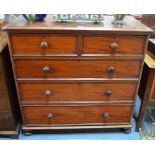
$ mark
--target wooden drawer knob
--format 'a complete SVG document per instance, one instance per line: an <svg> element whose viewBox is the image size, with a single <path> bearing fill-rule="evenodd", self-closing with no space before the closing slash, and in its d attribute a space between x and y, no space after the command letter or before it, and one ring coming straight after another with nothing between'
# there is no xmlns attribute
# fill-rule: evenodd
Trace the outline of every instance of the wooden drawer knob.
<svg viewBox="0 0 155 155"><path fill-rule="evenodd" d="M52 95L52 92L50 90L46 90L45 93L46 96L48 96Z"/></svg>
<svg viewBox="0 0 155 155"><path fill-rule="evenodd" d="M48 114L48 119L51 119L55 116L51 113Z"/></svg>
<svg viewBox="0 0 155 155"><path fill-rule="evenodd" d="M112 50L116 50L118 48L118 44L116 42L112 42L110 46Z"/></svg>
<svg viewBox="0 0 155 155"><path fill-rule="evenodd" d="M112 96L112 91L110 90L106 90L104 94L107 96Z"/></svg>
<svg viewBox="0 0 155 155"><path fill-rule="evenodd" d="M50 69L50 67L48 66L44 66L43 69L44 74L45 73L49 73Z"/></svg>
<svg viewBox="0 0 155 155"><path fill-rule="evenodd" d="M108 68L108 72L111 74L113 74L116 70L117 69L113 66L109 66Z"/></svg>
<svg viewBox="0 0 155 155"><path fill-rule="evenodd" d="M46 42L41 42L40 46L42 47L40 48L48 48L48 43Z"/></svg>
<svg viewBox="0 0 155 155"><path fill-rule="evenodd" d="M105 112L103 115L104 118L109 118L110 116L108 112Z"/></svg>

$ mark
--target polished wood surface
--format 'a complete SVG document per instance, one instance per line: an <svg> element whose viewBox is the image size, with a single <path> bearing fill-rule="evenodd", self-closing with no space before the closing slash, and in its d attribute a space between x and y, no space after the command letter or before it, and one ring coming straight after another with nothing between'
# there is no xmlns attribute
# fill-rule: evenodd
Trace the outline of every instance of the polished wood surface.
<svg viewBox="0 0 155 155"><path fill-rule="evenodd" d="M47 21L40 23L18 23L13 25L9 24L3 29L8 32L10 44L10 51L16 83L24 125L22 130L29 130L42 129L46 126L49 129L55 129L49 127L55 127L59 128L63 127L70 128L107 128L131 128L131 120L133 112L134 103L140 79L143 62L144 54L146 50L148 37L152 30L148 28L130 16L125 17L125 25L119 26L111 24L113 16L106 16L104 22L99 24L91 24L69 23L63 24ZM20 45L20 37L22 41Z"/></svg>
<svg viewBox="0 0 155 155"><path fill-rule="evenodd" d="M113 35L111 36L96 36L98 37L91 36L87 36L83 38L83 53L86 54L142 54L143 52L144 47L145 43L145 37L127 36L118 36ZM115 43L116 45L116 47L111 46Z"/></svg>
<svg viewBox="0 0 155 155"><path fill-rule="evenodd" d="M17 78L135 78L139 76L140 68L140 67L142 63L141 61L133 60L121 60L123 61L117 60L109 60L105 61L101 60L54 60L25 60L19 59L21 60L16 60L15 65ZM113 67L115 71L112 71L111 67ZM45 70L47 67L47 71Z"/></svg>
<svg viewBox="0 0 155 155"><path fill-rule="evenodd" d="M28 107L23 107L24 117L25 115L25 121L26 125L32 125L36 124L36 125L40 124L41 125L43 124L48 126L49 125L57 125L62 124L66 125L67 124L69 125L74 124L89 125L94 125L96 124L101 125L105 123L118 123L122 122L125 123L129 123L130 121L130 117L132 110L132 106L116 106L110 107L112 106L104 106L65 106L43 107L32 107L26 106Z"/></svg>
<svg viewBox="0 0 155 155"><path fill-rule="evenodd" d="M138 21L132 16L126 16L124 20L124 21L126 24L122 26L113 25L112 22L114 19L114 17L112 16L106 16L103 18L105 18L104 22L100 24L87 24L71 23L61 24L53 22L50 20L48 20L44 22L36 22L32 24L33 23L25 22L18 22L6 25L3 29L6 31L8 31L10 33L31 33L29 32L33 33L52 32L59 33L66 32L64 33L69 32L70 34L75 33L78 31L78 33L80 32L84 33L83 32L91 33L91 32L100 34L102 33L106 33L129 34L135 34L146 35L151 32L153 32L152 30L143 24Z"/></svg>
<svg viewBox="0 0 155 155"><path fill-rule="evenodd" d="M48 35L44 34L42 35L13 35L11 39L13 47L12 46L13 51L13 54L42 54L40 55L49 54L75 54L76 52L76 37L72 35L71 36L59 35ZM20 45L19 43L20 41Z"/></svg>
<svg viewBox="0 0 155 155"><path fill-rule="evenodd" d="M137 82L100 82L96 83L95 81L83 83L78 82L72 83L70 83L67 81L60 84L61 83L50 82L46 83L42 82L30 83L20 83L19 85L19 89L21 93L21 100L25 105L26 103L27 102L33 104L32 101L35 101L34 105L35 104L40 103L46 104L50 104L50 101L114 101L118 100L134 101L137 86ZM111 91L111 94L110 94L106 91ZM128 93L126 91L127 89Z"/></svg>

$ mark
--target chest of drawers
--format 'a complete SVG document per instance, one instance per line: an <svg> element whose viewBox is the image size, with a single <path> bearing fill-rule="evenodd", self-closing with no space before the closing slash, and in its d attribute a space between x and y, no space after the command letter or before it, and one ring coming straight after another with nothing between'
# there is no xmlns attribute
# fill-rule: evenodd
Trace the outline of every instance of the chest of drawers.
<svg viewBox="0 0 155 155"><path fill-rule="evenodd" d="M8 25L4 28L8 33L10 41L10 51L14 73L23 120L23 130L28 134L31 130L50 129L78 129L101 128L124 128L126 132L132 128L131 120L133 112L135 99L139 83L145 50L147 46L147 41L151 30L138 22L132 17L126 16L126 25L118 27L111 24L113 17L105 17L104 24L94 25L90 24L82 25L76 23L64 24L49 23L48 21L41 23L18 23L14 25Z"/></svg>

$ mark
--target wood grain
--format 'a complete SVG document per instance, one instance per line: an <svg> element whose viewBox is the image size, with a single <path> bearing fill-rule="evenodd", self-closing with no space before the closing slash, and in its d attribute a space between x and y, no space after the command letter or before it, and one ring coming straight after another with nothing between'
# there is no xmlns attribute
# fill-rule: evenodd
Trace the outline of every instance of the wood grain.
<svg viewBox="0 0 155 155"><path fill-rule="evenodd" d="M146 51L148 36L153 31L130 16L125 16L125 26L112 25L113 16L105 16L104 24L90 24L70 23L60 24L50 21L30 23L20 22L8 25L3 29L8 32L10 40L10 51L16 84L18 91L18 95L24 124L23 129L43 129L43 127L48 127L45 129L64 129L64 127L69 129L90 128L113 128L117 127L124 128L131 128L131 120L134 108L133 107L136 96L142 68L144 55ZM113 91L111 96L104 96L105 89ZM109 67L116 71L109 73ZM112 93L108 90L108 95ZM54 116L48 119L48 116ZM104 116L110 116L105 118Z"/></svg>
<svg viewBox="0 0 155 155"><path fill-rule="evenodd" d="M77 81L76 83L70 83L66 81L67 82L59 83L52 83L50 82L46 83L42 82L32 83L21 83L20 82L19 87L21 98L21 99L26 105L26 102L30 102L37 101L33 104L41 103L44 105L50 102L51 101L100 101L119 101L123 100L132 101L134 100L137 84L137 82L116 82L118 83L110 82L100 82L96 83L92 81L93 82L85 83L81 83ZM112 91L112 95L108 96L105 94L107 90ZM52 93L49 95L45 95L46 91L50 91Z"/></svg>
<svg viewBox="0 0 155 155"><path fill-rule="evenodd" d="M83 53L88 54L142 54L143 52L144 47L146 38L145 37L127 36L118 36L114 35L112 36L97 36L99 37L91 36L85 36L83 40ZM118 48L114 50L112 50L111 45L112 43L116 43L118 46Z"/></svg>
<svg viewBox="0 0 155 155"><path fill-rule="evenodd" d="M95 60L89 61L91 60L55 60L16 60L16 70L17 78L133 78L138 77L140 69L141 61L129 60L120 61L118 60L107 60L103 61L101 60L99 61ZM116 70L115 72L111 74L108 70L110 66L114 66ZM48 66L50 69L49 73L44 73L43 70L44 66Z"/></svg>
<svg viewBox="0 0 155 155"><path fill-rule="evenodd" d="M43 55L48 54L75 54L76 52L76 37L74 36L56 35L13 35L11 38L12 46L13 50L13 54L30 54L28 55L37 54ZM42 48L41 45L42 42L46 42L48 47Z"/></svg>
<svg viewBox="0 0 155 155"><path fill-rule="evenodd" d="M103 24L94 24L90 23L86 24L74 23L75 22L63 24L50 21L52 20L50 19L48 19L44 22L39 22L31 23L20 21L22 22L11 23L7 25L2 29L11 33L17 33L15 34L22 33L35 33L39 34L46 33L50 34L51 33L67 33L71 34L76 33L76 35L78 30L78 34L80 33L84 33L91 34L89 33L100 34L104 34L102 33L109 34L125 34L130 35L128 34L137 35L147 35L152 32L154 31L152 30L140 22L136 20L133 16L126 16L124 20L126 24L121 26L113 25L112 22L114 19L114 17L112 16L104 16L105 19Z"/></svg>
<svg viewBox="0 0 155 155"><path fill-rule="evenodd" d="M80 106L68 107L62 106L46 107L36 107L30 106L32 107L22 107L26 124L33 124L34 126L38 124L46 124L48 127L48 125L69 124L83 124L107 123L111 123L130 122L130 118L132 107L133 106ZM51 119L48 118L48 114L51 113L52 113L54 117ZM108 118L104 118L104 113L109 113L109 117Z"/></svg>

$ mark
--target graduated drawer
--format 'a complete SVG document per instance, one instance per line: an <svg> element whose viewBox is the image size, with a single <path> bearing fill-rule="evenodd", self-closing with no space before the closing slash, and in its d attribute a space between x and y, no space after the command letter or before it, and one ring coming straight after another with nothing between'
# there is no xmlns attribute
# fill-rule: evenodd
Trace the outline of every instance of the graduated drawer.
<svg viewBox="0 0 155 155"><path fill-rule="evenodd" d="M129 123L130 121L132 111L133 107L129 105L123 106L125 105L119 106L121 105L115 106L111 106L103 105L101 106L51 106L45 107L47 106L33 106L27 106L22 108L22 110L24 117L24 121L26 125L50 125L71 124L75 125L80 124L85 124L89 125L90 124L94 124L119 123Z"/></svg>
<svg viewBox="0 0 155 155"><path fill-rule="evenodd" d="M137 82L85 82L65 82L63 81L58 83L47 81L49 82L20 82L19 85L20 94L22 102L22 103L27 104L27 103L32 104L46 104L51 102L49 101L118 101L120 100L133 101L135 97L137 86Z"/></svg>
<svg viewBox="0 0 155 155"><path fill-rule="evenodd" d="M141 61L137 60L16 60L15 64L16 70L17 78L135 78L139 76L140 69L141 65Z"/></svg>
<svg viewBox="0 0 155 155"><path fill-rule="evenodd" d="M86 54L141 54L144 52L144 48L146 39L145 37L133 36L87 36L83 37L83 53Z"/></svg>
<svg viewBox="0 0 155 155"><path fill-rule="evenodd" d="M18 55L18 54L33 55L56 54L75 54L76 48L76 37L71 35L72 36L66 35L14 35L10 37L12 38L11 39L13 54Z"/></svg>

